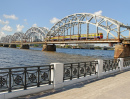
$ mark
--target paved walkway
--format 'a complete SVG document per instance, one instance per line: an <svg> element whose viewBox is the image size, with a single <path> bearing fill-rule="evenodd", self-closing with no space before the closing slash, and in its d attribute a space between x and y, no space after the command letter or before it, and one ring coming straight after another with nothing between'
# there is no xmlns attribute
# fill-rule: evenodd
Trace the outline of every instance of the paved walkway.
<svg viewBox="0 0 130 99"><path fill-rule="evenodd" d="M123 72L116 75L112 75L109 77L108 77L101 79L96 79L92 81L88 81L82 82L68 86L64 88L57 90L52 90L47 92L43 92L36 94L26 96L17 98L18 99L50 99L130 99L130 71L125 71L127 72Z"/></svg>

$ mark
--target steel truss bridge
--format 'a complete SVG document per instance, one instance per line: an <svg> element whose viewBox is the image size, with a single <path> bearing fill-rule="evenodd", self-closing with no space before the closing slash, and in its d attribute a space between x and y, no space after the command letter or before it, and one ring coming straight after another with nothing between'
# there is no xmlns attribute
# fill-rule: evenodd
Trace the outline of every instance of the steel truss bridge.
<svg viewBox="0 0 130 99"><path fill-rule="evenodd" d="M116 20L103 16L87 13L76 13L78 14L73 14L65 17L59 21L50 29L43 27L32 27L25 32L27 33L17 32L12 35L7 35L6 37L2 37L0 40L0 43L3 44L21 44L19 43L26 44L66 44L85 43L117 43L130 44L130 26L128 26ZM86 34L88 38L88 36L91 32L96 31L93 33L97 33L97 34L102 32L103 34L103 39L95 39L97 40L87 38L84 40L78 39L78 38L75 40L64 40L59 39L60 36L65 36L69 35L71 39L72 34L73 35L77 35ZM58 39L56 41L52 41L51 38L53 37L58 37Z"/></svg>

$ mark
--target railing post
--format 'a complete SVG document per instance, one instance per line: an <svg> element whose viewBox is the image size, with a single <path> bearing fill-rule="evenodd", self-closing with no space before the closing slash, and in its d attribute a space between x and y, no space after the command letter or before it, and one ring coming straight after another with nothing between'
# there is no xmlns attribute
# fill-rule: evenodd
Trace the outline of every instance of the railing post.
<svg viewBox="0 0 130 99"><path fill-rule="evenodd" d="M53 70L54 69L53 66L50 65L49 67L49 85L51 85L52 82L53 81L53 74L52 73L54 70ZM53 69L52 69L53 68Z"/></svg>
<svg viewBox="0 0 130 99"><path fill-rule="evenodd" d="M37 87L40 87L40 67L38 67L38 71L37 69L38 74L37 77L38 75Z"/></svg>
<svg viewBox="0 0 130 99"><path fill-rule="evenodd" d="M118 65L120 69L120 71L123 70L123 66L124 58L117 58L120 60Z"/></svg>
<svg viewBox="0 0 130 99"><path fill-rule="evenodd" d="M80 63L78 63L78 79L80 75L80 73L79 75Z"/></svg>
<svg viewBox="0 0 130 99"><path fill-rule="evenodd" d="M103 60L99 59L95 61L98 61L98 63L96 67L96 71L98 75L98 79L99 78L102 76L103 68Z"/></svg>
<svg viewBox="0 0 130 99"><path fill-rule="evenodd" d="M73 70L73 65L71 64L70 70L71 68L70 80L74 79L73 78L73 72L72 74Z"/></svg>
<svg viewBox="0 0 130 99"><path fill-rule="evenodd" d="M85 68L85 72L84 77L87 75L86 72L86 63L84 64Z"/></svg>
<svg viewBox="0 0 130 99"><path fill-rule="evenodd" d="M11 80L12 80L11 77L12 72L11 71L11 67L9 70L9 85L8 92L11 92L12 91Z"/></svg>
<svg viewBox="0 0 130 99"><path fill-rule="evenodd" d="M27 88L27 82L26 80L27 76L26 78L27 74L27 68L25 66L24 71L24 90L28 89Z"/></svg>
<svg viewBox="0 0 130 99"><path fill-rule="evenodd" d="M63 67L64 67L63 63L51 63L51 65L54 65L54 68L51 72L51 80L53 81L54 89L60 88L64 86L62 85L63 83L63 75L64 71L63 73Z"/></svg>

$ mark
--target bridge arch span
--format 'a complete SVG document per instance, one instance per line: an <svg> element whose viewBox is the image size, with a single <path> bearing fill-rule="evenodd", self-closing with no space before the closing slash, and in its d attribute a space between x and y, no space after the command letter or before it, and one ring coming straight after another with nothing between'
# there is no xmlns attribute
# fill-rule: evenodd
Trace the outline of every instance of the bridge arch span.
<svg viewBox="0 0 130 99"><path fill-rule="evenodd" d="M45 27L32 27L26 31L25 35L27 40L28 39L30 41L31 37L35 35L38 35L39 34L39 37L41 37L39 38L41 41L44 41L45 38L46 38L47 34L48 33L49 29ZM41 39L40 38L41 38Z"/></svg>
<svg viewBox="0 0 130 99"><path fill-rule="evenodd" d="M76 26L78 27L78 34L81 34L81 26L82 24L86 24L87 25L86 27L87 33L85 34L89 34L89 24L91 24L95 26L96 26L96 33L98 33L98 28L100 28L106 31L107 35L106 39L107 38L108 40L109 36L110 35L116 39L120 39L120 36L124 37L121 33L129 29L130 29L130 27L125 25L122 23L116 20L103 16L87 13L75 13L77 14L73 14L65 17L59 21L55 24L54 25L50 30L48 33L48 34L51 38L51 36L56 36L65 35L65 31L68 31L66 30L71 29L70 32L72 32L68 35L72 35L73 34L72 31L72 27L73 29L75 25ZM120 29L121 27L125 28L122 32Z"/></svg>
<svg viewBox="0 0 130 99"><path fill-rule="evenodd" d="M15 33L14 33L12 37L12 41L23 41L24 38L25 40L25 34L22 32L17 32Z"/></svg>
<svg viewBox="0 0 130 99"><path fill-rule="evenodd" d="M0 41L3 43L5 43L6 39L6 37L1 37Z"/></svg>
<svg viewBox="0 0 130 99"><path fill-rule="evenodd" d="M7 35L6 37L2 37L1 40L2 42L7 43L11 43L12 41L12 35Z"/></svg>

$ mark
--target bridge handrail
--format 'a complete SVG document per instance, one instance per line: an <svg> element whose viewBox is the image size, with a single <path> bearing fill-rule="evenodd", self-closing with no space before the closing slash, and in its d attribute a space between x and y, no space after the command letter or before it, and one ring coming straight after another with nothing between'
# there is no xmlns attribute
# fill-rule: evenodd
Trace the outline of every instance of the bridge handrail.
<svg viewBox="0 0 130 99"><path fill-rule="evenodd" d="M98 65L98 61L86 61L88 62L83 62L69 63L65 63L64 66L64 70L63 74L64 74L63 80L71 80L75 78L85 77L89 75L90 77L92 74L95 75L97 74L96 67L97 63Z"/></svg>
<svg viewBox="0 0 130 99"><path fill-rule="evenodd" d="M31 87L35 86L40 87L40 85L49 84L49 85L53 83L53 81L51 79L51 70L52 70L54 65L45 65L41 66L34 66L18 67L4 68L0 68L0 92L5 91L12 92L14 90L23 88L25 90L30 87Z"/></svg>

